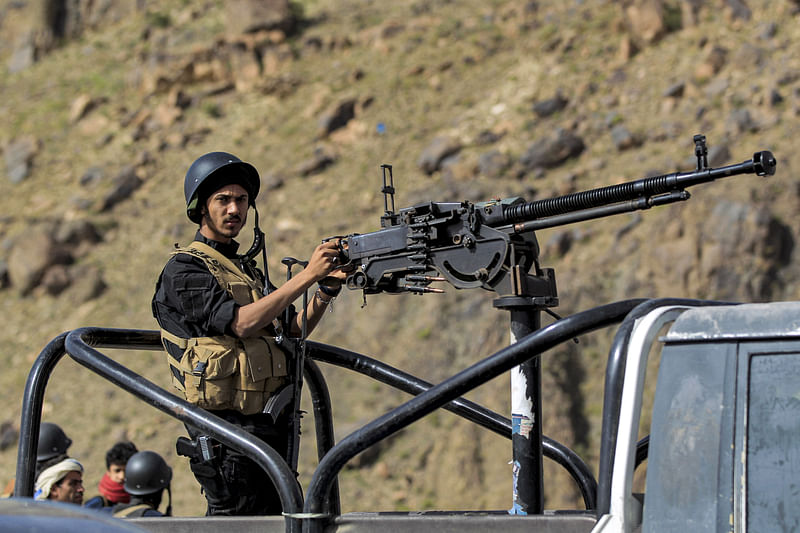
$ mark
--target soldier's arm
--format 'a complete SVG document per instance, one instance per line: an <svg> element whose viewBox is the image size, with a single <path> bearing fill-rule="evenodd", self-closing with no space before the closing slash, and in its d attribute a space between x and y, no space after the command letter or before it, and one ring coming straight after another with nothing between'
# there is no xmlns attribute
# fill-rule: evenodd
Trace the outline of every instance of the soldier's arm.
<svg viewBox="0 0 800 533"><path fill-rule="evenodd" d="M267 326L312 285L331 274L336 265L332 260L338 256L337 244L333 241L329 241L318 246L313 253L306 268L294 276L283 285L268 295L252 303L237 308L230 326L231 331L238 337L247 337L255 335L259 330ZM318 298L313 298L308 307L308 319L309 333L319 321L326 306L321 303ZM299 323L302 319L300 313L291 331L296 334L300 331Z"/></svg>

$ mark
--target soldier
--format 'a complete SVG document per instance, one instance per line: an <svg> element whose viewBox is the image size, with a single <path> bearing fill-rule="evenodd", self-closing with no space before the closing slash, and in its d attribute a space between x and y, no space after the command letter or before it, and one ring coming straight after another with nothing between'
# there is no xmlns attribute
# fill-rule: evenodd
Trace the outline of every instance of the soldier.
<svg viewBox="0 0 800 533"><path fill-rule="evenodd" d="M126 503L118 503L111 508L111 512L114 517L123 518L171 516L171 499L170 484L172 477L172 470L160 455L152 451L140 451L131 456L127 463L125 473L124 488L131 496L130 501ZM163 495L164 488L168 491L169 499L166 512L162 513L158 511Z"/></svg>
<svg viewBox="0 0 800 533"><path fill-rule="evenodd" d="M293 355L279 342L284 335L300 336L302 319L291 304L313 284L319 285L306 307L308 332L313 330L340 289L346 273L337 269L338 254L337 243L332 241L317 246L305 268L279 288L272 286L267 277L255 267L254 254L237 255L238 243L234 240L245 225L249 208L253 207L257 235L254 248L258 248L260 231L255 203L261 179L253 166L226 152L212 152L199 157L190 167L185 177L184 188L188 219L200 226L190 247L176 250L159 277L152 305L154 315L160 325L174 383L188 401L246 429L286 456L291 413L286 409L275 419L263 412L268 399L290 382L286 360ZM271 480L257 464L241 454L217 442L206 440L208 454L190 457L190 467L201 486L208 504L207 515L245 515L280 514L281 505ZM190 436L196 441L209 438L195 428L187 426Z"/></svg>
<svg viewBox="0 0 800 533"><path fill-rule="evenodd" d="M118 503L128 503L131 495L125 490L123 482L125 478L126 466L128 461L138 450L132 442L123 441L117 443L106 452L106 463L107 469L97 486L100 494L86 501L85 507L96 509L113 506Z"/></svg>
<svg viewBox="0 0 800 533"><path fill-rule="evenodd" d="M37 477L44 469L67 458L67 452L72 443L72 441L65 433L61 427L53 423L43 422L40 426L35 472Z"/></svg>
<svg viewBox="0 0 800 533"><path fill-rule="evenodd" d="M39 474L46 468L62 461L68 457L67 453L72 441L65 433L61 427L54 423L42 422L40 426L35 469L34 479L38 478ZM15 479L11 479L3 490L1 497L5 498L13 495L15 486Z"/></svg>

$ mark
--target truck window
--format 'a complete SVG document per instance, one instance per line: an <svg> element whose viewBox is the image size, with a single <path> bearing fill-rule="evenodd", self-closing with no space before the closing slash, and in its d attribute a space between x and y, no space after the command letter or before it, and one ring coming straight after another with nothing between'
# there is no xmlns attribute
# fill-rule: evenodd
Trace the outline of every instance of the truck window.
<svg viewBox="0 0 800 533"><path fill-rule="evenodd" d="M788 354L756 354L750 359L749 394L747 421L746 475L747 501L746 511L748 531L800 531L800 353Z"/></svg>

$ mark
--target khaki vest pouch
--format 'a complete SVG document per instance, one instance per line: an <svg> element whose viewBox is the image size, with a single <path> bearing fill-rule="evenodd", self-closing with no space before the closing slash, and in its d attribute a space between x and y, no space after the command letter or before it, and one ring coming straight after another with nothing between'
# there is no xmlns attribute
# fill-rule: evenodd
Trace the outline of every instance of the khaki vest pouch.
<svg viewBox="0 0 800 533"><path fill-rule="evenodd" d="M241 282L228 282L228 291L239 305L246 305L254 301L251 288L248 284Z"/></svg>
<svg viewBox="0 0 800 533"><path fill-rule="evenodd" d="M234 350L230 339L223 337L205 337L197 339L197 344L188 347L184 353L180 363L180 368L185 377L184 387L187 401L206 409L227 409L232 407L238 367L237 354Z"/></svg>
<svg viewBox="0 0 800 533"><path fill-rule="evenodd" d="M263 380L273 376L272 351L268 342L263 338L247 338L242 340L244 344L244 351L240 353L241 381L241 390L263 390Z"/></svg>

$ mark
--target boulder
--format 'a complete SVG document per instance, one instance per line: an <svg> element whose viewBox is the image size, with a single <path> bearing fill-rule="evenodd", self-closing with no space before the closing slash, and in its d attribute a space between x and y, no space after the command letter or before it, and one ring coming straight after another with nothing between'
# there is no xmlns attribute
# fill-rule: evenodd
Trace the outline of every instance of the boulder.
<svg viewBox="0 0 800 533"><path fill-rule="evenodd" d="M739 108L731 111L726 122L726 128L727 132L733 134L750 133L758 131L760 127L758 123L752 116L749 110L745 108Z"/></svg>
<svg viewBox="0 0 800 533"><path fill-rule="evenodd" d="M71 259L70 255L54 239L50 228L40 226L32 230L14 243L11 248L8 259L8 273L10 282L22 295L26 295L39 284L47 270L54 265L68 263Z"/></svg>
<svg viewBox="0 0 800 533"><path fill-rule="evenodd" d="M323 113L318 120L318 137L325 137L329 135L334 131L347 125L347 123L355 117L355 109L357 101L355 98L345 98L332 106Z"/></svg>
<svg viewBox="0 0 800 533"><path fill-rule="evenodd" d="M547 117L554 114L559 111L563 110L569 103L568 99L564 97L560 90L558 91L555 96L535 103L533 105L533 110L536 115L541 118Z"/></svg>
<svg viewBox="0 0 800 533"><path fill-rule="evenodd" d="M725 0L725 4L727 8L728 14L732 21L740 20L745 21L749 21L752 16L752 12L744 0Z"/></svg>
<svg viewBox="0 0 800 533"><path fill-rule="evenodd" d="M10 284L8 269L8 263L4 260L0 260L0 290L7 288Z"/></svg>
<svg viewBox="0 0 800 533"><path fill-rule="evenodd" d="M644 45L651 44L657 41L666 34L667 30L664 18L664 7L660 0L634 0L625 9L625 17L627 26L632 37L636 43Z"/></svg>
<svg viewBox="0 0 800 533"><path fill-rule="evenodd" d="M776 281L775 273L790 262L794 244L791 229L780 221L765 208L727 201L721 201L716 204L708 220L702 226L699 238L699 256L700 279L709 280L711 293L727 299L765 300L769 298L772 284Z"/></svg>
<svg viewBox="0 0 800 533"><path fill-rule="evenodd" d="M335 162L337 158L336 154L331 150L323 146L315 147L312 157L303 162L297 166L296 171L297 174L304 177L320 173Z"/></svg>
<svg viewBox="0 0 800 533"><path fill-rule="evenodd" d="M14 184L19 183L28 177L34 158L40 147L40 142L35 137L29 136L25 136L11 141L5 148L4 155L6 170L9 180Z"/></svg>
<svg viewBox="0 0 800 533"><path fill-rule="evenodd" d="M90 166L84 173L79 180L79 184L82 186L89 186L94 185L98 183L103 179L104 173L102 167L96 166Z"/></svg>
<svg viewBox="0 0 800 533"><path fill-rule="evenodd" d="M627 127L622 124L618 124L611 129L612 141L619 152L640 146L642 142L640 137L630 131Z"/></svg>
<svg viewBox="0 0 800 533"><path fill-rule="evenodd" d="M65 247L73 258L78 258L87 254L96 244L102 240L101 234L95 225L90 221L86 219L77 219L64 222L55 230L53 237L56 243Z"/></svg>
<svg viewBox="0 0 800 533"><path fill-rule="evenodd" d="M15 428L13 423L9 420L7 420L0 424L0 451L4 450L11 447L17 442L19 434L18 430Z"/></svg>
<svg viewBox="0 0 800 533"><path fill-rule="evenodd" d="M682 98L684 94L686 85L684 81L680 81L675 83L671 85L664 91L663 96L670 98Z"/></svg>
<svg viewBox="0 0 800 533"><path fill-rule="evenodd" d="M254 51L250 49L238 47L232 47L229 52L229 61L231 70L231 74L237 91L242 92L247 92L255 88L261 77L261 71L262 67L258 57Z"/></svg>
<svg viewBox="0 0 800 533"><path fill-rule="evenodd" d="M287 34L292 32L297 22L291 4L290 0L227 0L226 5L226 26L229 33L233 35L245 33L252 33L264 30L281 30Z"/></svg>
<svg viewBox="0 0 800 533"><path fill-rule="evenodd" d="M456 154L443 160L441 165L442 175L442 181L451 184L469 182L475 177L477 169L474 163L460 156L460 154Z"/></svg>
<svg viewBox="0 0 800 533"><path fill-rule="evenodd" d="M48 294L56 296L65 290L70 285L71 281L66 265L58 264L52 266L45 271L39 284Z"/></svg>
<svg viewBox="0 0 800 533"><path fill-rule="evenodd" d="M726 48L719 46L711 46L704 52L704 57L701 63L697 65L694 74L695 80L700 82L707 81L719 72L726 63L728 52Z"/></svg>
<svg viewBox="0 0 800 533"><path fill-rule="evenodd" d="M25 12L24 18L29 26L16 41L8 65L9 71L16 72L27 68L61 43L80 37L88 29L95 28L101 25L117 22L145 6L144 2L122 1L52 1L39 0L35 2L11 2L12 6Z"/></svg>
<svg viewBox="0 0 800 533"><path fill-rule="evenodd" d="M137 175L136 170L133 166L127 166L120 171L114 179L112 188L106 195L101 203L100 211L108 211L121 202L127 199L143 184L143 180Z"/></svg>
<svg viewBox="0 0 800 533"><path fill-rule="evenodd" d="M478 173L483 176L494 179L502 176L512 164L511 158L506 154L498 150L491 150L480 155L478 159Z"/></svg>
<svg viewBox="0 0 800 533"><path fill-rule="evenodd" d="M520 162L525 170L555 168L570 159L578 156L585 150L585 144L581 137L565 129L559 129L553 136L535 141L520 158Z"/></svg>
<svg viewBox="0 0 800 533"><path fill-rule="evenodd" d="M36 60L36 49L32 32L27 32L19 37L15 43L14 48L7 62L7 69L9 73L14 73L19 72L31 66Z"/></svg>
<svg viewBox="0 0 800 533"><path fill-rule="evenodd" d="M424 150L418 159L417 164L420 169L427 174L430 175L440 169L444 159L459 152L462 148L462 144L456 139L447 135L441 135L434 138Z"/></svg>
<svg viewBox="0 0 800 533"><path fill-rule="evenodd" d="M64 290L62 297L78 304L97 298L105 291L107 285L103 278L102 273L99 268L91 265L76 264L69 267L68 274L71 282L69 287Z"/></svg>
<svg viewBox="0 0 800 533"><path fill-rule="evenodd" d="M77 97L72 103L70 109L69 120L74 123L79 121L96 108L106 102L106 99L101 97L96 98L86 94L84 94Z"/></svg>

